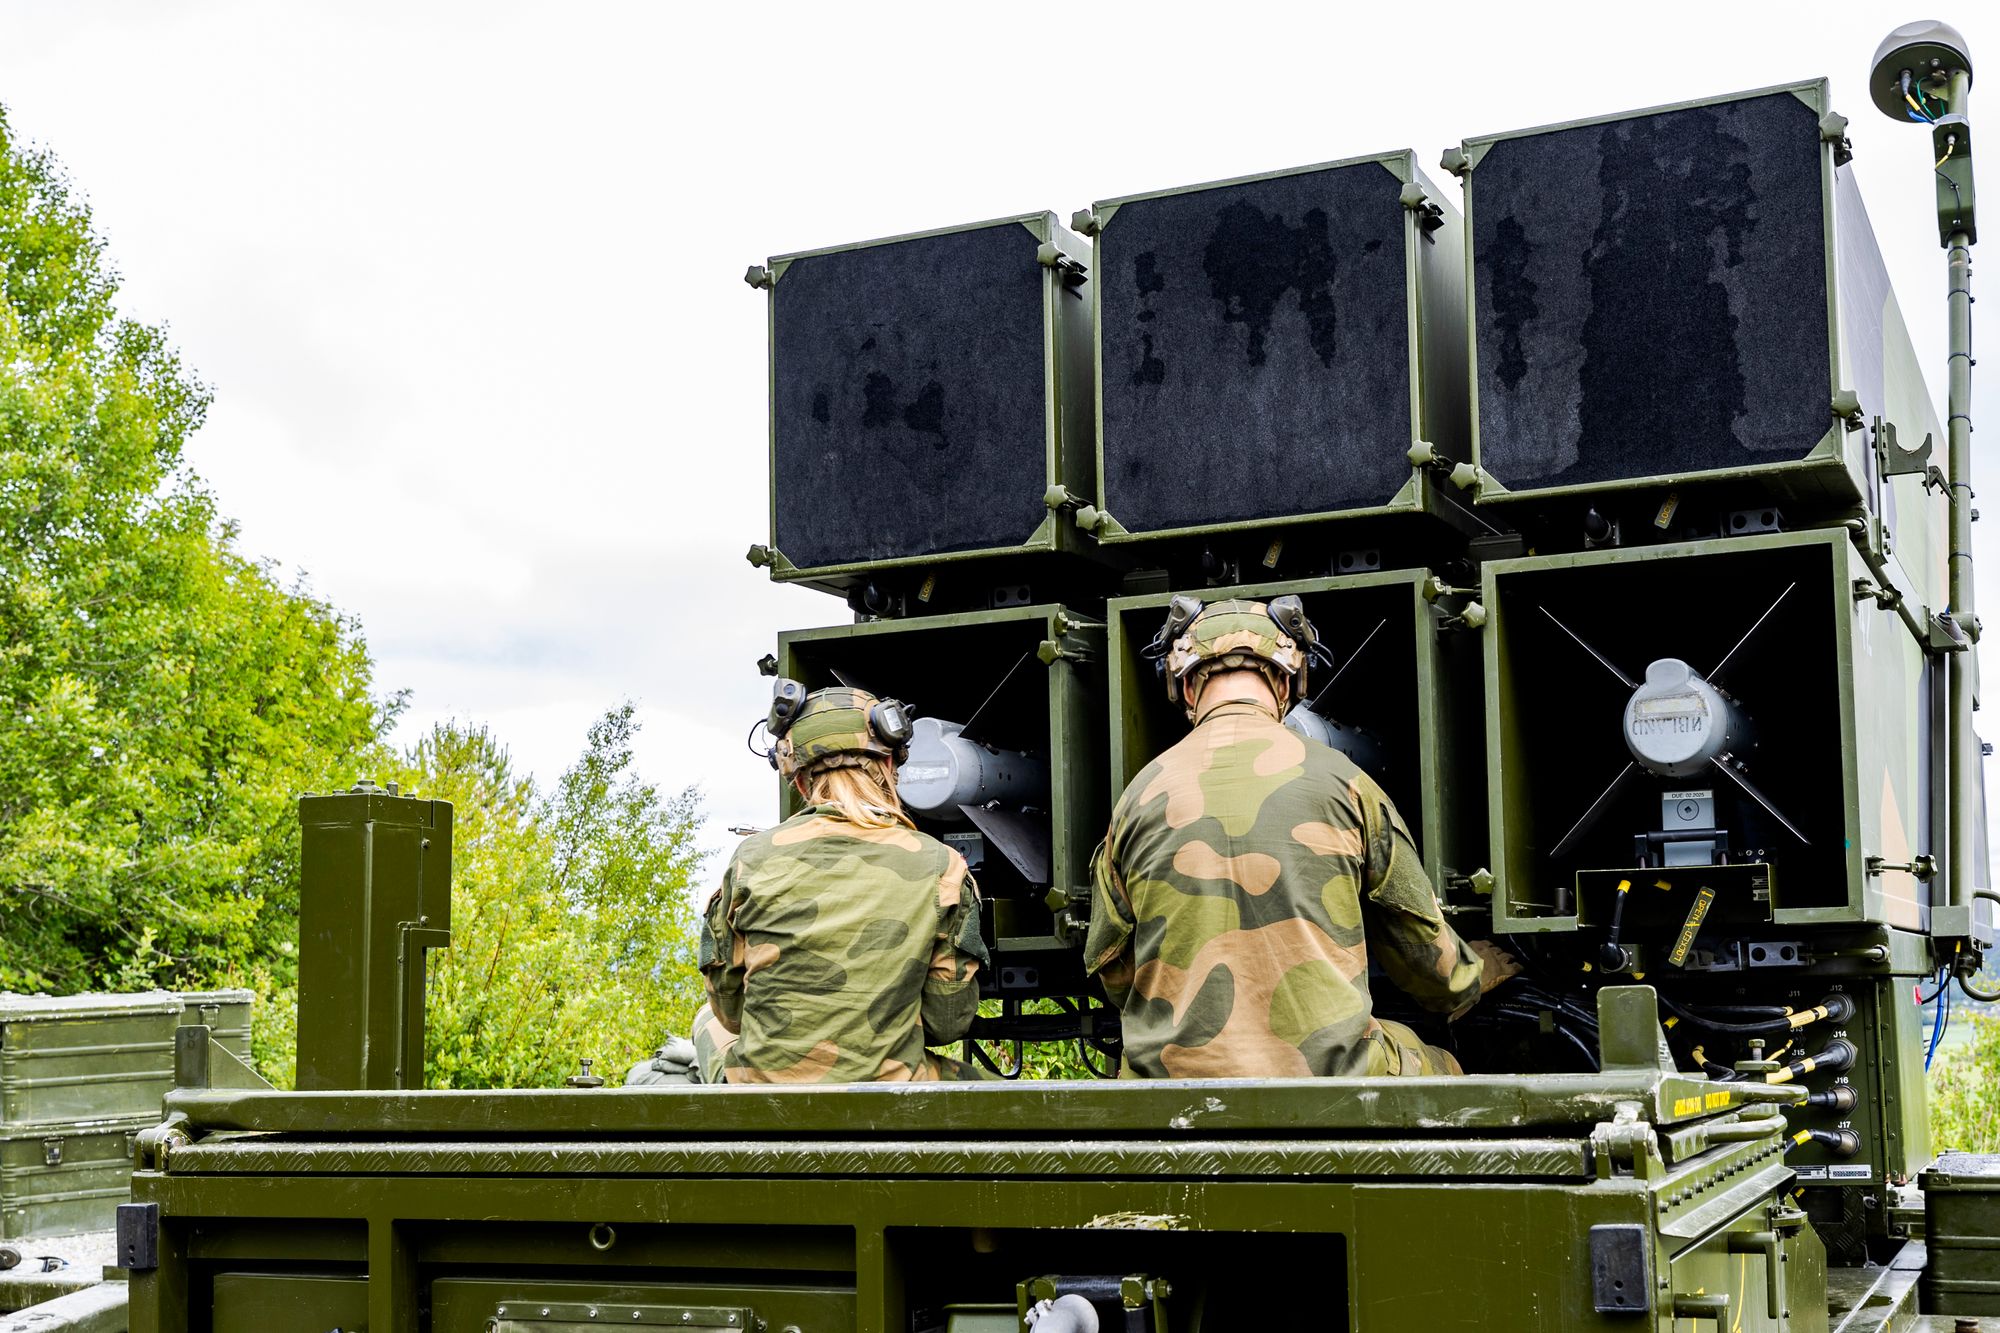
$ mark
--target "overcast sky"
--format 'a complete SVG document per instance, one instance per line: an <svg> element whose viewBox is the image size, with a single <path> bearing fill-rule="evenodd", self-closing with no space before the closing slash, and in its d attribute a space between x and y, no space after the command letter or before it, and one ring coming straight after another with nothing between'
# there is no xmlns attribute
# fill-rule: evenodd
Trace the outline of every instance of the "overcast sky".
<svg viewBox="0 0 2000 1333"><path fill-rule="evenodd" d="M1935 393L1943 395L1944 284L1924 136L1874 113L1862 88L1868 60L1887 28L1926 15L1898 4L1419 5L812 5L31 3L0 6L0 94L18 134L56 151L90 199L136 317L163 322L218 399L189 456L241 527L244 550L294 572L365 625L381 688L413 691L401 738L450 715L490 722L521 764L547 781L577 754L591 717L624 697L641 705L643 769L663 786L705 788L713 847L727 824L768 822L775 799L769 771L742 744L769 693L752 666L780 630L846 619L835 599L772 585L742 557L766 532L765 298L742 284L744 267L777 253L1046 208L1064 216L1098 198L1405 147L1427 165L1463 137L1828 74L1850 120L1861 184ZM2000 36L1983 5L1946 13L1991 60ZM1993 523L1981 524L1988 622L1998 624ZM1994 369L1979 397L1983 421L1995 416Z"/></svg>

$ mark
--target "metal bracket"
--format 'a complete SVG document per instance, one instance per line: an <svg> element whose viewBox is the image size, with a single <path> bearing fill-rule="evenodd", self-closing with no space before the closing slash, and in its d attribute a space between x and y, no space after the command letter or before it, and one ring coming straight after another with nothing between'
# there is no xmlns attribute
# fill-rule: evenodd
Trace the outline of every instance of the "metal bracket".
<svg viewBox="0 0 2000 1333"><path fill-rule="evenodd" d="M1650 1309L1652 1301L1652 1249L1645 1226L1639 1224L1602 1224L1589 1229L1590 1262L1595 1313L1601 1314L1645 1315Z"/></svg>
<svg viewBox="0 0 2000 1333"><path fill-rule="evenodd" d="M1819 120L1819 130L1822 141L1833 145L1835 167L1846 166L1853 158L1852 145L1846 134L1848 119L1838 113L1829 111Z"/></svg>
<svg viewBox="0 0 2000 1333"><path fill-rule="evenodd" d="M1872 439L1876 454L1878 474L1885 478L1904 475L1927 474L1931 469L1931 456L1935 438L1927 432L1922 444L1913 449L1905 450L1898 445L1895 424L1878 416L1873 419Z"/></svg>
<svg viewBox="0 0 2000 1333"><path fill-rule="evenodd" d="M1053 242L1044 242L1038 247L1037 260L1042 266L1055 270L1066 286L1074 287L1082 284L1087 279L1087 266L1067 254Z"/></svg>
<svg viewBox="0 0 2000 1333"><path fill-rule="evenodd" d="M116 1209L115 1232L117 1266L132 1272L155 1270L158 1266L159 1205L153 1202L120 1204Z"/></svg>
<svg viewBox="0 0 2000 1333"><path fill-rule="evenodd" d="M1905 863L1889 863L1883 857L1872 855L1865 858L1866 873L1871 876L1878 876L1886 872L1901 872L1910 874L1917 879L1927 881L1939 873L1939 865L1934 855L1922 854Z"/></svg>
<svg viewBox="0 0 2000 1333"><path fill-rule="evenodd" d="M1427 238L1443 225L1443 215L1441 207L1429 199L1422 186L1413 181L1403 185L1400 195L1400 201L1405 209L1415 214L1418 225Z"/></svg>

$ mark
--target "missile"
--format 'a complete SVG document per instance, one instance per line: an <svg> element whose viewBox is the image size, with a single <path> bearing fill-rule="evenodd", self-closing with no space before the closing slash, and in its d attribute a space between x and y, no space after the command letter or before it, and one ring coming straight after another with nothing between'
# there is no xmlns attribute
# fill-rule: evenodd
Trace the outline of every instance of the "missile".
<svg viewBox="0 0 2000 1333"><path fill-rule="evenodd" d="M914 721L907 759L898 769L898 790L904 804L917 816L948 822L965 822L962 807L1047 808L1050 786L1047 762L1017 751L1004 750L964 736L965 725L929 716Z"/></svg>

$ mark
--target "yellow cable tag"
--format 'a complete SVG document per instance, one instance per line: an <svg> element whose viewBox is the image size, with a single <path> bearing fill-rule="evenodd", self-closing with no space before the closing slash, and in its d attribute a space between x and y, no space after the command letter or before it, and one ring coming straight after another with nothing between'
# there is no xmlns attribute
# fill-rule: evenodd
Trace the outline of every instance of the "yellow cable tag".
<svg viewBox="0 0 2000 1333"><path fill-rule="evenodd" d="M1706 916L1716 897L1715 890L1705 886L1699 889L1674 946L1669 955L1669 962L1676 967L1684 965Z"/></svg>

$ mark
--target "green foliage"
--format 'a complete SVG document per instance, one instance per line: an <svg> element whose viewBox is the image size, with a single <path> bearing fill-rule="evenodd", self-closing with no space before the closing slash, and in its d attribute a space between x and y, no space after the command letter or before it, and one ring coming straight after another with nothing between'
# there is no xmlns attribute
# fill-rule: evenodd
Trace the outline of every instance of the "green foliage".
<svg viewBox="0 0 2000 1333"><path fill-rule="evenodd" d="M485 727L441 724L411 750L396 776L411 791L452 802L454 808L453 945L434 957L430 982L427 1087L556 1087L587 1056L611 1083L670 1033L685 1034L702 992L693 957L692 879L698 870L696 792L666 797L630 772L636 723L629 703L608 712L591 727L583 755L544 796L513 770L506 751Z"/></svg>
<svg viewBox="0 0 2000 1333"><path fill-rule="evenodd" d="M1076 1041L1063 1042L1023 1042L1018 1057L1021 1078L1031 1080L1092 1080L1101 1076L1092 1067L1115 1076L1119 1060L1092 1047L1087 1062ZM982 1040L979 1044L994 1068L1011 1074L1016 1067L1017 1056L1013 1044ZM1057 1000L1024 1001L1019 1008L1025 1014L1059 1014L1067 1011ZM987 1000L980 1004L980 1016L990 1018L1002 1015L1003 1001Z"/></svg>
<svg viewBox="0 0 2000 1333"><path fill-rule="evenodd" d="M70 991L166 984L287 984L293 964L281 945L296 936L297 794L351 774L391 711L370 696L370 662L356 626L300 587L284 587L233 549L234 533L183 461L183 447L209 405L209 391L182 367L164 332L117 316L116 281L85 207L48 154L17 142L0 112L0 989Z"/></svg>
<svg viewBox="0 0 2000 1333"><path fill-rule="evenodd" d="M1930 1075L1930 1116L1932 1145L1936 1151L1955 1150L1981 1152L2000 1152L2000 1017L1978 1012L1962 1020L1969 1025L1970 1040L1947 1053L1940 1051L1939 1062ZM1982 979L1982 985L1991 985L1991 979Z"/></svg>

